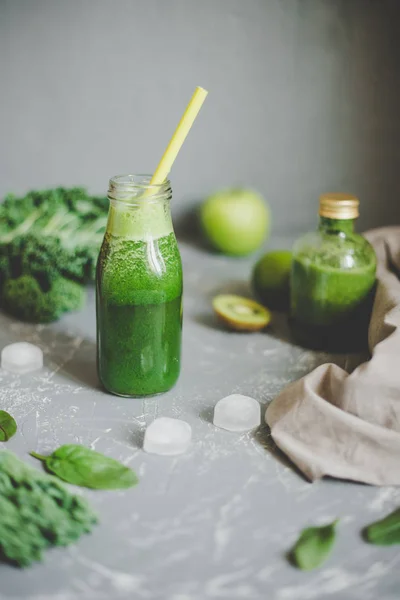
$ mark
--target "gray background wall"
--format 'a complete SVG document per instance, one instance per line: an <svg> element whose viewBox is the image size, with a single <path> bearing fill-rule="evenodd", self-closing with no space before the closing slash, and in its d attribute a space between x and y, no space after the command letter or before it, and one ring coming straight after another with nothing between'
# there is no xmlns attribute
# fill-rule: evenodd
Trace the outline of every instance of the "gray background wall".
<svg viewBox="0 0 400 600"><path fill-rule="evenodd" d="M328 190L349 190L362 198L361 228L400 221L400 125L400 4L397 0L0 0L0 120L0 195L56 185L84 184L94 192L105 192L109 176L124 172L150 172L155 166L196 84L208 88L209 97L172 172L175 212L181 212L204 195L221 186L241 184L258 188L272 205L275 233L292 232L314 226L318 193Z"/></svg>

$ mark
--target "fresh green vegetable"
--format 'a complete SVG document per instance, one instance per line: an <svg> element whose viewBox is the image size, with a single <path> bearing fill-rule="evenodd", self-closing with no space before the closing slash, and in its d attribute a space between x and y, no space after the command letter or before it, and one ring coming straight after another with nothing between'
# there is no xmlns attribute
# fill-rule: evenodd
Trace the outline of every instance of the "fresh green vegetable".
<svg viewBox="0 0 400 600"><path fill-rule="evenodd" d="M84 304L86 296L86 290L81 284L69 279L63 278L56 278L48 292L44 292L35 278L30 275L23 275L15 279L8 279L5 283L3 289L3 301L2 305L3 309L12 314L25 321L38 322L43 323L52 321L59 318L63 313L73 310L79 310Z"/></svg>
<svg viewBox="0 0 400 600"><path fill-rule="evenodd" d="M85 298L84 284L94 279L96 261L105 230L108 207L107 198L90 197L83 188L59 189L34 191L19 199L9 194L0 206L0 306L9 313L23 320L35 322L48 322L56 320L62 313L80 308Z"/></svg>
<svg viewBox="0 0 400 600"><path fill-rule="evenodd" d="M336 535L335 529L337 520L328 525L320 527L311 527L303 530L289 555L293 563L299 568L303 570L311 570L320 566L326 560L332 549L335 541Z"/></svg>
<svg viewBox="0 0 400 600"><path fill-rule="evenodd" d="M85 499L71 494L54 477L39 472L23 463L12 452L0 451L0 560L22 567L29 566L32 562L41 560L43 551L55 546L66 546L74 542L84 533L90 532L97 519Z"/></svg>
<svg viewBox="0 0 400 600"><path fill-rule="evenodd" d="M17 425L13 417L8 413L6 411L0 410L0 441L3 442L7 441L16 433L17 429Z"/></svg>
<svg viewBox="0 0 400 600"><path fill-rule="evenodd" d="M116 460L81 445L72 445L63 445L48 456L43 456L31 451L32 456L44 462L47 469L56 475L61 479L69 483L90 488L99 489L116 489L132 487L138 483L137 475L133 471Z"/></svg>
<svg viewBox="0 0 400 600"><path fill-rule="evenodd" d="M384 518L371 524L364 529L364 536L368 542L377 545L387 546L396 544L400 544L400 508L399 508Z"/></svg>

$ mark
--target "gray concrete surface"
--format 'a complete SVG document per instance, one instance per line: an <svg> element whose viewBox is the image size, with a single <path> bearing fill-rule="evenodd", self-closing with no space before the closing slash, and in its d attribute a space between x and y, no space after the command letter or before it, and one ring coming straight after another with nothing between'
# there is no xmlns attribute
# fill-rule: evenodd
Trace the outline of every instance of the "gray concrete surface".
<svg viewBox="0 0 400 600"><path fill-rule="evenodd" d="M398 548L379 548L365 544L360 537L360 528L400 505L400 490L329 480L309 484L274 447L265 426L253 434L233 434L214 428L211 422L213 406L218 399L234 391L251 395L265 406L283 386L329 359L351 370L362 357L325 355L308 351L289 343L285 324L278 320L270 330L257 334L234 334L219 328L210 311L210 298L219 290L244 290L252 261L230 259L207 254L194 246L182 243L185 274L185 317L182 376L176 388L164 396L145 400L123 399L108 395L98 387L95 369L95 318L92 292L85 312L68 316L53 326L24 325L0 314L0 347L13 341L28 340L41 346L45 353L45 366L42 372L18 377L0 371L0 408L11 411L19 424L19 432L6 446L39 468L37 462L27 456L30 450L48 453L63 443L82 443L117 458L136 470L141 480L137 487L128 491L106 492L82 491L99 513L101 522L92 535L85 537L75 547L48 552L44 563L22 572L5 566L0 567L0 600L141 600L323 600L398 600L400 585L400 552ZM309 573L297 571L286 562L285 553L305 525L326 522L340 517L338 542L332 556L320 570ZM144 429L156 416L182 417L192 425L194 437L190 450L182 457L170 458L146 455L141 448Z"/></svg>
<svg viewBox="0 0 400 600"><path fill-rule="evenodd" d="M196 84L209 89L209 96L173 170L175 213L220 187L239 184L257 188L271 202L275 234L302 231L313 225L319 193L341 189L361 196L361 229L400 221L400 181L398 175L400 139L399 113L400 99L400 0L0 0L0 199L5 193L61 185L85 185L98 194L106 191L108 178L119 173L152 173Z"/></svg>

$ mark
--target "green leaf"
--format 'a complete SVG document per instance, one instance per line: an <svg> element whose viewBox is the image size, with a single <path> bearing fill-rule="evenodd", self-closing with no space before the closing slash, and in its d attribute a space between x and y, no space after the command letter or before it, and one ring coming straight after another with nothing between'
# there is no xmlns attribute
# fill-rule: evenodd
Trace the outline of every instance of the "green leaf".
<svg viewBox="0 0 400 600"><path fill-rule="evenodd" d="M16 422L12 416L8 413L6 411L0 410L0 441L3 442L7 441L15 434L17 430L17 426Z"/></svg>
<svg viewBox="0 0 400 600"><path fill-rule="evenodd" d="M43 461L47 470L53 473L66 482L80 486L96 489L119 489L132 487L138 483L137 477L133 470L125 466L116 460L81 445L69 444L71 445L63 445L47 457L31 452L31 455Z"/></svg>
<svg viewBox="0 0 400 600"><path fill-rule="evenodd" d="M377 545L387 546L389 545L400 544L400 508L399 508L382 519L371 524L364 529L364 536L368 542Z"/></svg>
<svg viewBox="0 0 400 600"><path fill-rule="evenodd" d="M320 566L328 557L334 545L336 535L335 528L338 521L336 520L328 525L320 527L312 527L304 529L301 533L296 543L290 553L290 558L299 569L306 570L311 570Z"/></svg>

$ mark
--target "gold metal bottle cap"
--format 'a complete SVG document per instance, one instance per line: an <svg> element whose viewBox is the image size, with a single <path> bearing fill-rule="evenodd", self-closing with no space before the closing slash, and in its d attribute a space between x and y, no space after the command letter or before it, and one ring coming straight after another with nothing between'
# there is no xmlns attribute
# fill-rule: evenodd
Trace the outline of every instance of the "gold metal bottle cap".
<svg viewBox="0 0 400 600"><path fill-rule="evenodd" d="M327 193L320 196L319 203L319 214L320 216L332 219L353 219L359 217L359 199L355 196L351 194L341 193Z"/></svg>

